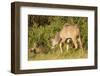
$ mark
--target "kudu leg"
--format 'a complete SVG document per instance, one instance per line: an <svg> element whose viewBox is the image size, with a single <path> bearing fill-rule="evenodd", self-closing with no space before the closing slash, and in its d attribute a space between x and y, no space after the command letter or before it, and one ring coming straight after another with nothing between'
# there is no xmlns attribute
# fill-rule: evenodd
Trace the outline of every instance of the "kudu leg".
<svg viewBox="0 0 100 76"><path fill-rule="evenodd" d="M66 47L68 53L69 48L69 44L66 44Z"/></svg>
<svg viewBox="0 0 100 76"><path fill-rule="evenodd" d="M62 43L60 43L60 51L62 54Z"/></svg>
<svg viewBox="0 0 100 76"><path fill-rule="evenodd" d="M80 53L82 55L84 52L81 40L80 35L78 39L78 40L80 48L82 49Z"/></svg>
<svg viewBox="0 0 100 76"><path fill-rule="evenodd" d="M68 53L69 48L70 40L71 39L67 39L66 48Z"/></svg>
<svg viewBox="0 0 100 76"><path fill-rule="evenodd" d="M60 43L60 48L61 54L63 52L62 47L63 42L64 43L66 39L62 39Z"/></svg>
<svg viewBox="0 0 100 76"><path fill-rule="evenodd" d="M73 42L75 46L75 50L76 49L78 48L77 41L76 39L73 39Z"/></svg>
<svg viewBox="0 0 100 76"><path fill-rule="evenodd" d="M78 40L80 48L82 48L83 50L81 39L79 36Z"/></svg>
<svg viewBox="0 0 100 76"><path fill-rule="evenodd" d="M78 39L79 45L82 50L81 49L81 54L83 54L83 49L82 44L80 36Z"/></svg>

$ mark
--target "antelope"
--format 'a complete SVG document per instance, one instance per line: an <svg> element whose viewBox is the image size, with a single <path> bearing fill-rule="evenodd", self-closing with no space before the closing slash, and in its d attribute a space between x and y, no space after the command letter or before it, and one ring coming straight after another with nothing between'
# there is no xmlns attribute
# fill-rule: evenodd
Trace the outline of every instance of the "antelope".
<svg viewBox="0 0 100 76"><path fill-rule="evenodd" d="M83 48L82 45L80 34L80 30L78 26L79 25L74 24L76 25L70 25L72 24L65 23L62 29L60 30L62 31L57 32L54 38L52 39L51 40L52 47L50 48L54 48L55 46L55 45L59 44L60 49L61 53L63 52L62 48L62 44L66 41L68 42L66 43L70 43L71 39L73 43L73 44L75 47L76 50L78 48L78 44L79 42L79 47L82 48ZM66 47L68 52L68 45ZM77 42L78 42L78 43L77 44Z"/></svg>

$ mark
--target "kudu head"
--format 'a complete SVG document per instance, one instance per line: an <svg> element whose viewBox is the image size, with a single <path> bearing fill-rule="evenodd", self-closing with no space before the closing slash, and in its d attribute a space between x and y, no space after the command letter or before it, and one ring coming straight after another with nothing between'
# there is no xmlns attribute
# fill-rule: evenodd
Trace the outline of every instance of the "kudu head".
<svg viewBox="0 0 100 76"><path fill-rule="evenodd" d="M51 39L51 47L52 49L59 43L60 39L59 32L57 32L54 38Z"/></svg>
<svg viewBox="0 0 100 76"><path fill-rule="evenodd" d="M54 39L51 39L51 48L53 49L55 46L56 45L59 43Z"/></svg>

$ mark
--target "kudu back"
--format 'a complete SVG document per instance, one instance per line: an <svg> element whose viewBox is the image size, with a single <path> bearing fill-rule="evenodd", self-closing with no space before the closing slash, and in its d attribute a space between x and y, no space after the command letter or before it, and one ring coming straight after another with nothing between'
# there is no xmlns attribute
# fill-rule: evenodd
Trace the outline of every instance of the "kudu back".
<svg viewBox="0 0 100 76"><path fill-rule="evenodd" d="M67 40L67 43L68 41L72 40L73 44L75 46L76 49L78 48L78 43L79 43L79 47L82 48L82 42L81 42L81 37L80 37L80 29L79 29L79 26L75 24L75 25L71 25L71 24L65 23L62 29L61 29L62 30L56 33L56 34L55 36L54 39L52 39L52 48L54 48L55 46L56 45L59 44L61 53L62 52L62 45ZM79 42L77 43L77 42ZM69 47L67 46L67 47ZM68 50L68 49L67 50Z"/></svg>

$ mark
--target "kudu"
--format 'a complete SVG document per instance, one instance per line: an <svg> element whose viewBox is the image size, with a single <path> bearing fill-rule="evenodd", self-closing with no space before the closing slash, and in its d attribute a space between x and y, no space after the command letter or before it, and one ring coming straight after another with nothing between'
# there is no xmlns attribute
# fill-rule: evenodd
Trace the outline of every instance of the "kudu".
<svg viewBox="0 0 100 76"><path fill-rule="evenodd" d="M51 42L52 42L52 48L54 48L55 47L55 45L59 44L60 47L60 50L62 54L62 45L64 42L67 41L67 43L69 43L72 40L74 46L75 46L76 49L78 48L78 43L79 43L79 47L82 48L82 42L81 43L80 30L79 28L78 25L71 25L71 24L65 23L62 29L61 29L62 30L56 33L55 38L54 39L51 39ZM67 51L68 51L68 44L66 48L67 48ZM77 42L79 42L77 43Z"/></svg>

